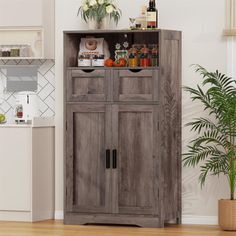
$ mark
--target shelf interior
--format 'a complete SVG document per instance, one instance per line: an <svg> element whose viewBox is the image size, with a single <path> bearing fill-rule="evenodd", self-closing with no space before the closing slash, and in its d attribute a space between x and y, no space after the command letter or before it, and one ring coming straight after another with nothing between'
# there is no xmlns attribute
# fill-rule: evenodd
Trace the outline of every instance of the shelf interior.
<svg viewBox="0 0 236 236"><path fill-rule="evenodd" d="M81 38L91 37L100 38L104 38L108 45L109 51L112 59L116 58L115 57L114 53L116 49L116 44L118 43L122 46L124 42L128 42L129 46L128 49L134 44L143 44L147 45L151 44L155 44L159 45L159 31L149 31L148 34L148 38L147 35L147 31L137 31L139 32L131 31L124 31L126 32L118 31L104 32L103 30L102 32L94 31L96 32L90 31L86 32L76 33L68 32L64 34L65 43L64 48L65 46L65 54L64 54L67 68L68 67L77 67L78 63L77 61L78 57L79 49Z"/></svg>
<svg viewBox="0 0 236 236"><path fill-rule="evenodd" d="M35 28L0 28L0 58L3 59L26 59L43 58L43 46L44 48L43 41L43 30L40 26ZM8 52L8 56L4 55L5 51L11 51L11 49L19 49L19 56L11 56Z"/></svg>

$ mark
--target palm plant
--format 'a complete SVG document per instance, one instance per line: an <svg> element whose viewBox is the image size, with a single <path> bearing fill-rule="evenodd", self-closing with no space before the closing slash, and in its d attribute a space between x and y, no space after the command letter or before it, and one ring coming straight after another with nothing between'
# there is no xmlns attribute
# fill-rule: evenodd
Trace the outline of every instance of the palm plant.
<svg viewBox="0 0 236 236"><path fill-rule="evenodd" d="M188 152L184 154L184 166L190 166L194 167L200 164L201 172L199 178L202 187L204 185L206 178L209 174L218 176L222 174L226 176L228 180L230 189L230 199L234 201L234 195L236 184L236 148L235 144L236 132L236 81L232 78L228 77L217 70L216 72L209 72L204 68L196 64L196 70L202 77L201 87L198 85L196 89L189 87L184 87L185 91L190 92L192 101L199 101L204 105L204 110L208 112L208 116L194 119L193 121L187 124L194 131L198 133L198 137L191 141L188 147Z"/></svg>

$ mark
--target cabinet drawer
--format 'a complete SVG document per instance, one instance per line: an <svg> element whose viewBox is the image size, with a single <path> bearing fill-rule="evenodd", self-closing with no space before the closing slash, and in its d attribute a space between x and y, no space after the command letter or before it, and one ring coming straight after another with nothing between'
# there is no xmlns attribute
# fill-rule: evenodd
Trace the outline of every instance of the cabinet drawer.
<svg viewBox="0 0 236 236"><path fill-rule="evenodd" d="M67 100L70 101L101 101L106 101L108 98L108 85L110 78L110 72L106 70L69 70L68 72L67 89L68 87L67 94Z"/></svg>
<svg viewBox="0 0 236 236"><path fill-rule="evenodd" d="M157 74L158 76L158 71L156 70L145 69L143 70L115 70L114 73L114 85L113 89L114 95L114 100L117 101L153 101L157 100L157 96L156 92L158 79Z"/></svg>

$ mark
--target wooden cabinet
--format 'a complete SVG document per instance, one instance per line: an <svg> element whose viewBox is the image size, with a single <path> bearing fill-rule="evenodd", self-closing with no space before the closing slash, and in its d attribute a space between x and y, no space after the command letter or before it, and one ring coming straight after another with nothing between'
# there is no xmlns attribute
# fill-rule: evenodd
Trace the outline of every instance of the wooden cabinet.
<svg viewBox="0 0 236 236"><path fill-rule="evenodd" d="M130 69L132 70L115 70L114 73L114 85L113 89L114 93L114 100L117 101L153 101L157 100L158 86L158 71L156 70L151 69L139 70L134 70Z"/></svg>
<svg viewBox="0 0 236 236"><path fill-rule="evenodd" d="M110 71L102 69L94 70L95 71L87 70L79 70L71 69L73 70L68 70L68 77L67 86L68 90L67 97L67 101L75 101L80 102L84 101L89 102L95 101L96 102L106 101L110 99L109 94L110 80L111 82L110 75Z"/></svg>
<svg viewBox="0 0 236 236"><path fill-rule="evenodd" d="M105 105L70 105L67 109L67 166L71 171L67 173L66 181L67 189L66 208L72 212L85 213L91 212L92 213L106 213L110 211L110 184L111 182L109 169L106 169L106 149L109 149L110 143L110 132L109 127L110 117L110 113Z"/></svg>
<svg viewBox="0 0 236 236"><path fill-rule="evenodd" d="M108 224L128 224L149 227L163 227L166 222L181 222L181 94L180 90L181 80L181 33L176 31L155 30L157 31L80 31L64 33L65 57L65 97L64 101L65 109L65 196L64 223L69 224L103 223ZM131 43L157 43L159 47L159 66L144 68L98 68L94 67L82 68L76 67L78 44L80 38L91 35L105 39L110 47L124 36Z"/></svg>
<svg viewBox="0 0 236 236"><path fill-rule="evenodd" d="M113 151L117 152L117 161L117 166L113 174L113 191L112 189L114 204L114 213L123 214L146 215L158 215L158 193L159 185L156 173L155 175L158 162L158 147L156 146L157 142L158 112L158 106L154 105L112 105L112 141Z"/></svg>

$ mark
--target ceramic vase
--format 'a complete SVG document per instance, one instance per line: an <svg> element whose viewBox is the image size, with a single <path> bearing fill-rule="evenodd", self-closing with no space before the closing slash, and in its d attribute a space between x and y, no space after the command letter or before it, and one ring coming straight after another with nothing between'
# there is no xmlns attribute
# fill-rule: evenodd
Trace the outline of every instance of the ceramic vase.
<svg viewBox="0 0 236 236"><path fill-rule="evenodd" d="M100 30L98 29L102 30L109 29L110 25L110 20L109 16L107 16L103 18L102 21L99 22L93 19L90 19L88 22L88 26L90 30Z"/></svg>

